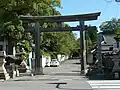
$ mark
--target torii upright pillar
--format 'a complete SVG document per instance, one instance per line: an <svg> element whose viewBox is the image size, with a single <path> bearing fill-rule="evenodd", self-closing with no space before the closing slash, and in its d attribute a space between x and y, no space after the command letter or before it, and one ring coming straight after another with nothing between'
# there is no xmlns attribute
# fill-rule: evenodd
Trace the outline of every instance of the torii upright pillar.
<svg viewBox="0 0 120 90"><path fill-rule="evenodd" d="M81 55L80 53L81 57L81 61L80 59L81 63L81 74L86 74L86 45L85 34L84 25L84 21L80 21L79 23L81 28L80 33L80 43L81 53L80 51Z"/></svg>
<svg viewBox="0 0 120 90"><path fill-rule="evenodd" d="M35 73L34 71L35 75L42 75L43 73L42 61L41 58L42 60L40 53L40 27L39 22L36 22L35 27L35 60L36 58L35 63Z"/></svg>

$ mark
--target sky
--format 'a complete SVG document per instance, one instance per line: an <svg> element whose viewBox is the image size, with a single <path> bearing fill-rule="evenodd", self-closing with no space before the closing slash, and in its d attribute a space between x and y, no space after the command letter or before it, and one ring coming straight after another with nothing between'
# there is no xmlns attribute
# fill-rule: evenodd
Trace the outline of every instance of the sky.
<svg viewBox="0 0 120 90"><path fill-rule="evenodd" d="M115 0L60 0L62 1L61 6L62 4L62 8L61 9L57 9L61 12L62 15L69 15L82 14L93 13L97 12L101 12L101 14L98 18L98 20L90 21L84 23L87 25L91 24L91 25L99 27L102 23L103 22L109 20L111 20L113 18L120 18L120 2L115 2ZM79 24L76 22L74 23L67 23L71 26L75 26ZM79 38L79 33L78 36ZM98 29L99 31L99 28Z"/></svg>

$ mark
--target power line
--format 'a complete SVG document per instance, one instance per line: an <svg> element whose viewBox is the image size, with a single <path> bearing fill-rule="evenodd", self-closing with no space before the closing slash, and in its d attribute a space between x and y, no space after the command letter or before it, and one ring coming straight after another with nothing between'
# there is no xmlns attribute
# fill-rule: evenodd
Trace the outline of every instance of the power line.
<svg viewBox="0 0 120 90"><path fill-rule="evenodd" d="M115 18L117 18L118 14L118 8L119 10L118 5L120 5L120 4L117 3L116 10L116 14Z"/></svg>
<svg viewBox="0 0 120 90"><path fill-rule="evenodd" d="M107 3L102 13L105 13L108 8L108 3Z"/></svg>

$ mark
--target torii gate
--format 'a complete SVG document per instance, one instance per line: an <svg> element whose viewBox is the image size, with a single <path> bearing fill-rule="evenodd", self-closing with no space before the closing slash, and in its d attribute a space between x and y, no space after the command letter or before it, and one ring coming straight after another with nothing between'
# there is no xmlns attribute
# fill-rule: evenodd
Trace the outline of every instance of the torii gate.
<svg viewBox="0 0 120 90"><path fill-rule="evenodd" d="M35 32L35 73L36 75L43 74L44 74L43 71L42 64L42 60L40 60L40 32L59 32L63 31L61 32L68 31L80 31L80 39L81 43L80 41L81 53L82 51L81 56L81 74L85 74L86 66L86 49L85 34L85 30L88 30L92 28L96 29L95 28L97 27L93 27L89 28L84 25L85 20L86 21L97 20L98 16L100 16L101 13L99 12L95 13L85 14L75 15L59 16L20 16L20 19L24 21L25 22L32 23L36 23L34 28L30 28L26 29L26 31L31 32ZM54 22L58 23L58 28L40 28L39 22L41 21L46 23L49 22ZM72 22L75 21L79 21L79 27L74 27L62 28L62 24L60 23L65 22Z"/></svg>

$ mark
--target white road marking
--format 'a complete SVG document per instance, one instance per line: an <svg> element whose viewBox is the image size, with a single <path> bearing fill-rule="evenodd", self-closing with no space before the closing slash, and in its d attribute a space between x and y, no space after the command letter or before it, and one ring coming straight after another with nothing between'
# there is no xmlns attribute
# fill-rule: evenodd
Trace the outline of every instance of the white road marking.
<svg viewBox="0 0 120 90"><path fill-rule="evenodd" d="M88 81L88 82L91 86L93 89L114 89L112 90L116 89L119 89L120 90L120 80L90 80L92 81Z"/></svg>

